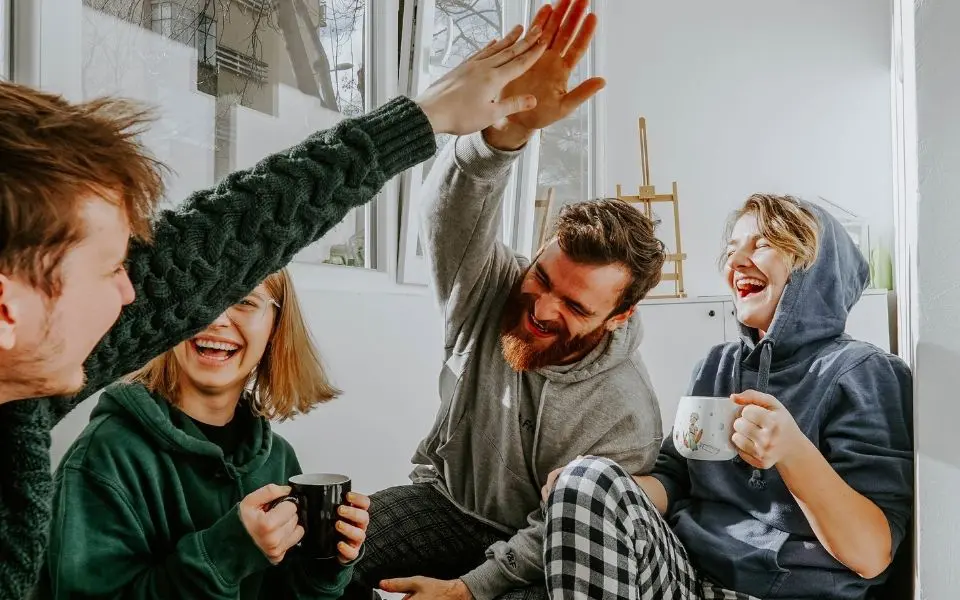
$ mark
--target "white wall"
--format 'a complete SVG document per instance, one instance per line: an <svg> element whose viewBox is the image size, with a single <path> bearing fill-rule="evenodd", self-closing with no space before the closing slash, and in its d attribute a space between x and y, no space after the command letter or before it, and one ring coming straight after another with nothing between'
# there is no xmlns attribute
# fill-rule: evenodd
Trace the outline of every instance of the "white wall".
<svg viewBox="0 0 960 600"><path fill-rule="evenodd" d="M753 191L793 193L812 200L821 195L870 220L874 233L890 241L892 224L890 110L890 5L882 0L794 0L790 2L690 0L602 0L601 74L609 81L600 98L604 123L604 194L612 195L618 182L631 194L641 182L637 118L646 116L652 184L668 192L672 181L678 181L687 292L692 296L723 293L715 265L721 246L722 226L729 213ZM662 214L664 232L672 238L672 213Z"/></svg>
<svg viewBox="0 0 960 600"><path fill-rule="evenodd" d="M960 138L960 73L957 68L960 45L957 29L960 24L960 4L952 0L927 0L918 4L916 12L917 118L919 146L919 176L918 255L919 329L915 369L916 383L918 462L918 509L920 533L920 578L923 598L937 600L957 597L960 586L960 571L956 567L957 549L960 545L960 513L957 508L957 499L960 494L960 453L955 442L960 410L957 400L960 381L960 264L957 231L960 226Z"/></svg>

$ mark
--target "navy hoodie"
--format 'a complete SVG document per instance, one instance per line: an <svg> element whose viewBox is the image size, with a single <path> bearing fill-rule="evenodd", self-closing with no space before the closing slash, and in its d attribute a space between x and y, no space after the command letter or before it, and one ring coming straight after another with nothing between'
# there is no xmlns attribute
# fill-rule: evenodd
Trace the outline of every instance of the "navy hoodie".
<svg viewBox="0 0 960 600"><path fill-rule="evenodd" d="M802 430L846 483L880 507L890 524L894 553L905 536L912 509L912 386L910 369L898 358L844 333L848 312L860 298L869 278L866 262L840 223L816 206L805 205L816 213L821 225L819 258L808 271L794 271L784 291L769 331L761 339L756 329L741 325L741 340L714 347L694 371L689 394L721 396L752 389L775 396L790 412ZM666 436L653 474L663 483L669 497L668 521L702 574L727 588L762 598L810 598L863 599L871 586L882 582L886 574L867 581L841 564L825 550L775 468L758 470L737 457L728 462L687 461L678 454L670 436Z"/></svg>

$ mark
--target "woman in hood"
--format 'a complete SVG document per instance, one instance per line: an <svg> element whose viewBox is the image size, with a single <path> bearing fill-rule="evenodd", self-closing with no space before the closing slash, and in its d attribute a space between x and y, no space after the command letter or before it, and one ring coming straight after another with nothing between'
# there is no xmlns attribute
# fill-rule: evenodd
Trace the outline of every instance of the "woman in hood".
<svg viewBox="0 0 960 600"><path fill-rule="evenodd" d="M268 421L289 419L335 397L339 392L329 383L305 325L289 274L284 270L273 274L204 330L151 362L124 382L105 389L87 427L66 454L56 474L52 530L38 595L49 598L189 598L193 599L338 598L349 581L365 535L369 499L353 492L336 523L345 540L339 544L339 560L319 561L298 557L296 545L304 534L293 503L270 504L291 491L283 484L302 471L291 445L272 431Z"/></svg>
<svg viewBox="0 0 960 600"><path fill-rule="evenodd" d="M844 334L847 316L867 285L868 269L863 256L837 220L817 207L783 196L754 195L732 216L723 268L741 327L741 340L714 347L695 369L688 393L698 396L729 396L741 406L731 438L740 455L727 462L687 460L678 453L672 436L666 436L652 475L635 477L604 458L585 457L552 474L544 490L547 514L545 567L552 598L650 598L680 600L769 598L862 600L886 578L888 565L908 531L912 507L912 386L910 369L898 358Z"/></svg>

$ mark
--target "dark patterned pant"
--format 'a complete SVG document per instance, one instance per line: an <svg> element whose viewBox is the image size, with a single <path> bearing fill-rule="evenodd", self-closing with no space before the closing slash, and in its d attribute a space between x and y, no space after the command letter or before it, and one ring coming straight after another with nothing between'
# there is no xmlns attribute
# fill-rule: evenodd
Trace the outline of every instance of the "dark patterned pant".
<svg viewBox="0 0 960 600"><path fill-rule="evenodd" d="M370 599L376 586L384 579L400 577L421 576L447 580L455 579L471 571L486 560L485 550L492 544L509 536L465 514L432 486L425 484L414 484L389 488L371 495L370 523L363 557L355 566L353 583L349 586L343 598L349 600ZM510 600L546 600L546 586L540 585L515 590L499 597Z"/></svg>
<svg viewBox="0 0 960 600"><path fill-rule="evenodd" d="M577 460L562 471L551 494L546 510L545 569L550 597L556 600L581 599L678 600L756 600L745 594L722 589L700 577L689 560L686 550L652 503L631 477L615 463L607 459L590 457Z"/></svg>

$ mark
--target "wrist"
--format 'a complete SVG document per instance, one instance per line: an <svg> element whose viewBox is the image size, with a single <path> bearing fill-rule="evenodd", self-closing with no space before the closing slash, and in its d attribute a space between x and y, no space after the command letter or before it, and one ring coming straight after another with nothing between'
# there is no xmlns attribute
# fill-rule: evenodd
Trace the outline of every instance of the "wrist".
<svg viewBox="0 0 960 600"><path fill-rule="evenodd" d="M453 582L454 584L455 596L461 600L474 600L473 596L469 589L461 579L457 579Z"/></svg>
<svg viewBox="0 0 960 600"><path fill-rule="evenodd" d="M428 99L417 98L414 102L416 103L427 118L434 133L437 134L446 132L442 114Z"/></svg>
<svg viewBox="0 0 960 600"><path fill-rule="evenodd" d="M515 151L524 147L533 135L533 131L522 126L508 121L505 125L496 125L485 128L482 132L482 136L487 144L496 149L504 151Z"/></svg>
<svg viewBox="0 0 960 600"><path fill-rule="evenodd" d="M795 472L802 469L804 465L810 464L810 459L815 456L820 456L819 450L814 445L802 432L797 431L798 439L792 451L785 454L776 464L777 468L781 475L789 477L790 473Z"/></svg>

